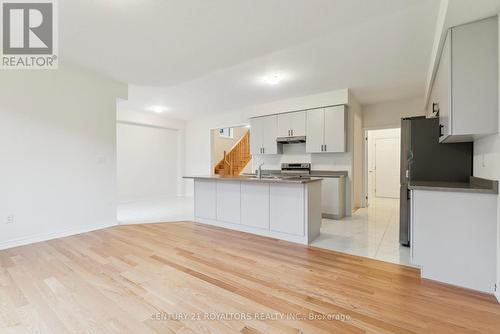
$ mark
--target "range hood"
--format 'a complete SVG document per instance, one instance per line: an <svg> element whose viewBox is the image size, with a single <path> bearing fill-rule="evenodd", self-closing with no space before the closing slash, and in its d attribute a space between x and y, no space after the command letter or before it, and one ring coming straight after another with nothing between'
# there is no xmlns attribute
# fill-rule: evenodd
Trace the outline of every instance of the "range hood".
<svg viewBox="0 0 500 334"><path fill-rule="evenodd" d="M279 137L276 139L277 143L282 144L288 144L301 143L305 143L306 141L306 136L293 136L289 137Z"/></svg>

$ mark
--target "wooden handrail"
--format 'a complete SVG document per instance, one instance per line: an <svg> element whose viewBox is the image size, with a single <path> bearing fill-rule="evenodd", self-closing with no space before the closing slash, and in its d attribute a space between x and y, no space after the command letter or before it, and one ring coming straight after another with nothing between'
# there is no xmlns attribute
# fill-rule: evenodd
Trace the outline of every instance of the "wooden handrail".
<svg viewBox="0 0 500 334"><path fill-rule="evenodd" d="M251 159L250 148L250 134L248 130L243 137L237 142L229 152L224 151L224 155L222 160L216 165L214 169L214 173L218 173L218 171L223 170L225 175L235 175L241 173L241 172Z"/></svg>

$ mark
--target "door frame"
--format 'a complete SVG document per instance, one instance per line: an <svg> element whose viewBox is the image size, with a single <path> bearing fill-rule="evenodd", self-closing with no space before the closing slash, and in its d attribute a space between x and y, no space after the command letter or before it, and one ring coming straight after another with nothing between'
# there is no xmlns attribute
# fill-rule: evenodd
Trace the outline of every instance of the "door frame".
<svg viewBox="0 0 500 334"><path fill-rule="evenodd" d="M376 127L369 127L363 128L364 143L363 146L363 181L362 202L362 206L367 208L370 204L368 198L368 158L368 131L379 130L395 129L397 128L401 129L401 125L399 124L397 125L391 125Z"/></svg>

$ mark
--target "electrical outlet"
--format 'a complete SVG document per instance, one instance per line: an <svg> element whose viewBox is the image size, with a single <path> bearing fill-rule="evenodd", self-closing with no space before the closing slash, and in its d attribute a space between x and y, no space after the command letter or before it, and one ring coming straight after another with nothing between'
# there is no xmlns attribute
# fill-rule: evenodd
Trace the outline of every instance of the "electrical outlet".
<svg viewBox="0 0 500 334"><path fill-rule="evenodd" d="M13 224L14 222L14 216L12 215L10 215L6 217L6 224Z"/></svg>

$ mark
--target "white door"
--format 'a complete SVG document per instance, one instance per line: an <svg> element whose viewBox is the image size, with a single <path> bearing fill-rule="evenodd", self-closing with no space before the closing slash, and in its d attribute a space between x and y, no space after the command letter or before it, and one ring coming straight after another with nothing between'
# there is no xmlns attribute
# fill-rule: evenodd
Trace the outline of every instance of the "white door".
<svg viewBox="0 0 500 334"><path fill-rule="evenodd" d="M306 141L306 153L318 153L322 152L322 146L324 143L324 109L315 109L307 111L307 118L306 125L307 123L306 134L307 138Z"/></svg>
<svg viewBox="0 0 500 334"><path fill-rule="evenodd" d="M324 136L325 152L345 152L346 148L345 110L345 106L337 106L333 107L329 107L324 109L325 116L324 119Z"/></svg>
<svg viewBox="0 0 500 334"><path fill-rule="evenodd" d="M375 141L375 197L399 198L400 178L400 142L399 138L377 138Z"/></svg>

